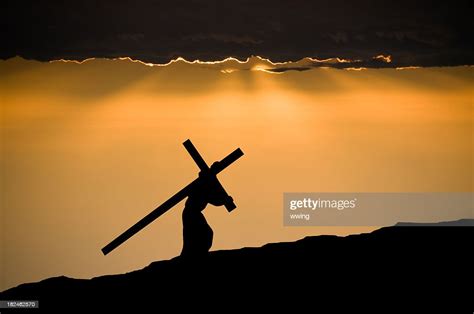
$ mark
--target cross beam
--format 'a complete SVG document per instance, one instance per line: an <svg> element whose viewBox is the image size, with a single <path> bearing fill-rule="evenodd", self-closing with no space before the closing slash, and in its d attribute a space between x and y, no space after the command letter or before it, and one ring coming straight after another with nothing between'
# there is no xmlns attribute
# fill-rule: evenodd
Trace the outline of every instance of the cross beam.
<svg viewBox="0 0 474 314"><path fill-rule="evenodd" d="M144 228L188 196L194 185L198 184L199 178L197 178L151 212L120 235L104 247L102 249L103 254L106 255ZM224 158L210 169L204 160L189 139L183 143L183 144L193 159L201 170L202 171L209 171L211 175L215 176L234 162L243 155L242 149L238 148ZM232 202L224 205L229 212L230 211L236 208L235 204ZM219 187L223 188L217 180Z"/></svg>

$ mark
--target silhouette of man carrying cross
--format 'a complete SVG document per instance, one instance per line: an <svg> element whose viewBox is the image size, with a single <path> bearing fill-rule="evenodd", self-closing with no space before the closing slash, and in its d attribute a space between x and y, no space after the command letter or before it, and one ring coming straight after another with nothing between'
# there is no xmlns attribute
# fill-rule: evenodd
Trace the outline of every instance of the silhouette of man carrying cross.
<svg viewBox="0 0 474 314"><path fill-rule="evenodd" d="M232 198L227 193L217 178L217 175L238 159L245 154L238 148L218 162L215 162L210 168L189 139L182 143L186 149L196 163L200 170L198 178L193 181L184 187L159 206L118 236L108 244L101 249L104 255L108 254L130 238L173 207L187 197L182 217L183 223L183 248L181 254L184 257L198 257L205 256L208 252L212 245L213 233L202 212L206 207L208 203L217 206L225 206L228 212L233 211L236 207Z"/></svg>
<svg viewBox="0 0 474 314"><path fill-rule="evenodd" d="M213 174L209 171L201 171L199 174L199 180L195 187L190 192L184 208L182 216L183 226L183 246L181 254L184 257L197 258L205 256L211 248L213 239L213 231L207 222L202 212L208 204L216 206L222 206L233 201L232 197L228 195L218 182ZM218 166L218 161L211 166L211 171Z"/></svg>

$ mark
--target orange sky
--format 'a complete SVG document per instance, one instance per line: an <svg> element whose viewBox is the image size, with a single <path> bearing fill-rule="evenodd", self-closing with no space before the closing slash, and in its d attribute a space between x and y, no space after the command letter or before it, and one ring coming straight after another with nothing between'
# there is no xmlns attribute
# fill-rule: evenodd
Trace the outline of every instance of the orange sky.
<svg viewBox="0 0 474 314"><path fill-rule="evenodd" d="M155 260L173 257L180 253L182 203L106 257L99 251L103 246L197 176L197 167L181 144L187 137L191 139L208 163L220 159L237 147L241 147L246 155L222 173L220 179L239 207L229 215L224 208L210 207L204 212L215 232L213 249L261 245L268 242L291 241L305 236L325 233L346 234L372 230L368 227L282 227L282 192L388 192L473 191L473 95L474 71L472 67L438 68L400 70L388 69L354 71L327 69L274 74L258 71L237 71L222 74L225 65L191 65L180 62L164 67L151 67L128 61L94 60L81 64L59 62L43 63L16 58L0 62L1 128L1 259L0 290L22 283L59 275L85 278L102 274L123 272L142 267Z"/></svg>

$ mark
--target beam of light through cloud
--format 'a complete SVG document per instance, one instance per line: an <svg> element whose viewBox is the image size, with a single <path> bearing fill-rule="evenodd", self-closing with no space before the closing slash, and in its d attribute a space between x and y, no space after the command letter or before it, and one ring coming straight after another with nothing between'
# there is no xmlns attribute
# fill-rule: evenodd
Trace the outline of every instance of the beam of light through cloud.
<svg viewBox="0 0 474 314"><path fill-rule="evenodd" d="M82 64L98 59L126 61L139 64L150 67L166 67L178 64L185 64L197 66L205 66L219 71L224 74L230 74L239 71L259 71L274 74L280 74L291 71L305 71L320 68L332 68L350 70L364 70L370 68L389 68L404 69L419 68L416 66L394 67L391 55L385 55L381 54L373 57L368 60L363 60L359 59L355 60L346 59L335 57L334 58L320 59L307 57L297 61L275 62L269 59L258 56L253 56L243 60L231 57L220 60L212 61L202 61L197 59L190 61L181 56L166 63L150 63L128 57L106 58L91 58L80 61L76 60L61 59L49 61L51 63L55 63L60 62Z"/></svg>

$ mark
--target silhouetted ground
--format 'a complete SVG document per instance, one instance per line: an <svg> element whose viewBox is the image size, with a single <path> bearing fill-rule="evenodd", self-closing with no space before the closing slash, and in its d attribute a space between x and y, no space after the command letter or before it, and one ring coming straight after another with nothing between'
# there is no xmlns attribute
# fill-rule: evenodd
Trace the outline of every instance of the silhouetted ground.
<svg viewBox="0 0 474 314"><path fill-rule="evenodd" d="M0 293L0 300L39 300L40 310L45 313L94 312L159 313L171 308L178 312L216 309L223 312L239 310L252 313L258 308L269 310L291 306L291 313L303 307L315 312L323 307L338 311L343 308L376 309L384 311L396 308L408 310L420 307L446 310L454 314L459 308L471 313L473 309L472 286L472 243L474 228L446 226L438 227L412 226L383 228L369 234L353 235L345 237L329 236L308 237L295 242L268 244L260 248L247 248L225 251L217 251L198 261L184 260L178 257L168 261L154 262L144 269L121 275L104 276L86 280L59 277L47 279L37 283L24 284ZM16 312L29 313L39 311L23 309ZM467 224L474 225L471 219Z"/></svg>

